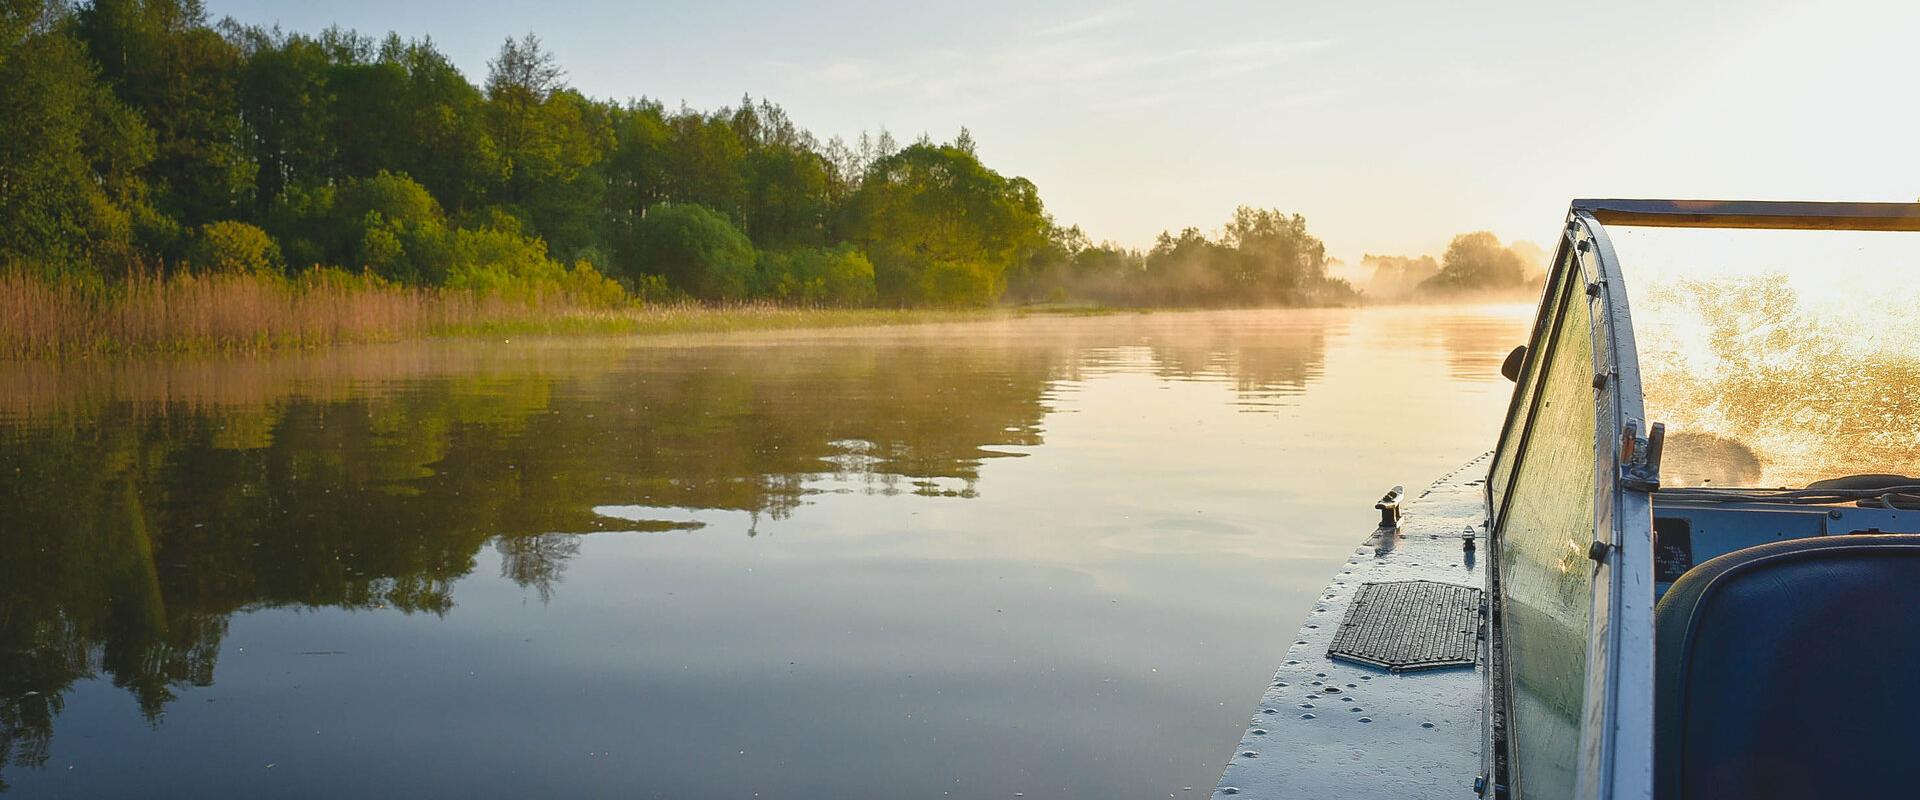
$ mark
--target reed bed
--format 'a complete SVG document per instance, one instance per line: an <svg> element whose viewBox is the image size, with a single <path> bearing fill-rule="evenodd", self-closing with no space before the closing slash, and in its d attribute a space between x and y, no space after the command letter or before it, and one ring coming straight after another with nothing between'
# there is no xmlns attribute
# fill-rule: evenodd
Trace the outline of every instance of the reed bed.
<svg viewBox="0 0 1920 800"><path fill-rule="evenodd" d="M861 309L815 309L762 304L719 306L588 302L557 292L512 298L453 289L404 287L359 280L291 280L269 275L239 274L136 276L102 285L44 280L20 271L0 271L0 359L29 359L183 352L242 351L316 347L341 343L394 341L440 336L484 335L689 333L763 329L895 324L979 316L980 312Z"/></svg>

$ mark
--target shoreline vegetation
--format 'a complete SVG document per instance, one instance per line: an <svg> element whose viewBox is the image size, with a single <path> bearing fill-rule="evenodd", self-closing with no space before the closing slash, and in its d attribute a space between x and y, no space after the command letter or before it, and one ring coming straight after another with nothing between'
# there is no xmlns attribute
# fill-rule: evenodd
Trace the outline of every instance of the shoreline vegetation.
<svg viewBox="0 0 1920 800"><path fill-rule="evenodd" d="M513 298L438 287L406 287L363 280L297 281L262 275L211 275L143 276L96 287L46 282L22 274L0 272L0 361L217 353L254 353L436 338L573 335L652 335L899 325L972 320L998 315L1033 313L1031 309L931 309L814 307L753 301L717 305L683 302L609 304L558 292Z"/></svg>
<svg viewBox="0 0 1920 800"><path fill-rule="evenodd" d="M200 0L25 0L0 14L0 354L0 358L308 346L474 332L622 332L840 324L845 320L905 320L1007 306L1154 308L1339 305L1518 288L1530 256L1483 233L1459 236L1443 257L1375 257L1373 293L1330 273L1339 266L1299 214L1242 205L1219 229L1164 231L1147 250L1100 242L1049 214L1033 182L988 168L969 130L941 143L924 134L904 146L887 131L822 141L765 98L707 112L650 98L593 99L567 84L561 63L532 35L506 40L476 85L427 38L375 37L333 26L314 35L209 18Z"/></svg>
<svg viewBox="0 0 1920 800"><path fill-rule="evenodd" d="M1037 315L1082 316L1233 307L1306 308L1300 304L1227 306L1115 305L1083 302L1035 301L986 307L914 308L812 306L751 300L719 304L683 300L650 303L583 296L557 291L511 296L440 287L408 287L343 273L310 273L297 280L259 273L144 275L96 285L46 281L20 271L0 270L0 362L214 354L248 354L430 339L508 336L637 336L868 327L959 322ZM1532 302L1537 298L1522 289L1469 295L1403 296L1347 305L1415 305L1431 303Z"/></svg>

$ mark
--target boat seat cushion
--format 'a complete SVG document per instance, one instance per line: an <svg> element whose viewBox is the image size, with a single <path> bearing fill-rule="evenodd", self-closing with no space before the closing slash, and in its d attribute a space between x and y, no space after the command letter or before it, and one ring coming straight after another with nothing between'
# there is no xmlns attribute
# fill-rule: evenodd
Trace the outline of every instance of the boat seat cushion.
<svg viewBox="0 0 1920 800"><path fill-rule="evenodd" d="M1719 798L1920 796L1920 535L1849 535L1779 541L1726 554L1698 566L1677 580L1656 606L1656 797L1660 800Z"/></svg>

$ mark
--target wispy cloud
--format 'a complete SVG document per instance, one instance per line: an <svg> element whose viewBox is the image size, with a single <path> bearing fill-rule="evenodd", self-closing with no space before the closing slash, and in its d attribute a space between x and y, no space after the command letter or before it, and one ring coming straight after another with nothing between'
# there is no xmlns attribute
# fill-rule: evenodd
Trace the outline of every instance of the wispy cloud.
<svg viewBox="0 0 1920 800"><path fill-rule="evenodd" d="M1082 33L1113 26L1138 16L1141 10L1138 3L1128 3L1109 7L1097 12L1042 29L1037 34L1044 36L1056 36Z"/></svg>
<svg viewBox="0 0 1920 800"><path fill-rule="evenodd" d="M852 58L838 58L815 64L777 64L775 65L796 75L806 82L866 87L873 89L889 89L913 83L913 76L902 72L885 70L879 62L870 59Z"/></svg>
<svg viewBox="0 0 1920 800"><path fill-rule="evenodd" d="M1197 45L1190 39L1170 47L1135 6L1125 6L1082 17L999 44L917 51L892 58L839 58L818 62L780 65L789 75L817 88L827 86L849 94L909 94L913 99L971 114L1002 107L1030 104L1095 113L1134 113L1244 93L1250 82L1270 76L1276 81L1261 85L1265 97L1280 91L1281 69L1337 45L1334 40L1263 37L1226 38Z"/></svg>

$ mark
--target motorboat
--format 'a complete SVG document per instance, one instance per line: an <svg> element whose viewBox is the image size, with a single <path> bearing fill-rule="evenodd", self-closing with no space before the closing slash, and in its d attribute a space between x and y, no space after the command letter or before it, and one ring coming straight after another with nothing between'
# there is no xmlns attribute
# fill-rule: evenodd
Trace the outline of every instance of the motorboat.
<svg viewBox="0 0 1920 800"><path fill-rule="evenodd" d="M1569 206L1529 339L1502 367L1515 389L1493 450L1419 491L1391 490L1375 504L1382 517L1316 601L1260 700L1214 794L1261 798L1605 798L1920 797L1920 664L1920 478L1920 301L1920 204L1577 199Z"/></svg>

